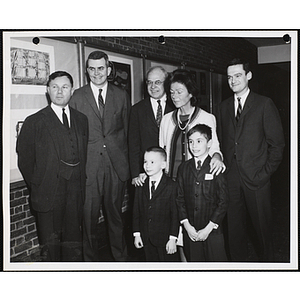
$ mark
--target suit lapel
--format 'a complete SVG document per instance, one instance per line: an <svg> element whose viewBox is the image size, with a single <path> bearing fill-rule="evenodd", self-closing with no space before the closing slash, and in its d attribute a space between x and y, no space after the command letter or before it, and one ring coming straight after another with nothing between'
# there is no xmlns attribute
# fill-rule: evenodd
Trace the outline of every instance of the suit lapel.
<svg viewBox="0 0 300 300"><path fill-rule="evenodd" d="M198 176L197 171L195 164L195 162L194 158L193 158L189 160L188 163L188 167L190 171L193 175L195 177L197 177Z"/></svg>
<svg viewBox="0 0 300 300"><path fill-rule="evenodd" d="M90 105L97 116L101 121L101 118L98 106L97 106L94 95L91 88L89 84L88 84L86 89L85 92L85 96L87 100L87 101Z"/></svg>
<svg viewBox="0 0 300 300"><path fill-rule="evenodd" d="M228 102L227 110L230 118L231 118L232 121L235 127L236 124L235 113L234 101L234 97L232 96Z"/></svg>
<svg viewBox="0 0 300 300"><path fill-rule="evenodd" d="M147 200L148 199L149 201L150 197L149 184L149 178L147 177L144 184L143 185L143 193Z"/></svg>
<svg viewBox="0 0 300 300"><path fill-rule="evenodd" d="M158 194L163 190L164 190L166 185L166 181L167 179L165 174L164 173L159 183L152 196L152 200L155 200L157 194Z"/></svg>
<svg viewBox="0 0 300 300"><path fill-rule="evenodd" d="M147 117L150 121L151 122L157 127L157 125L154 114L151 103L150 96L149 98L148 96L147 101L145 101L145 109ZM151 114L147 113L150 111L151 111Z"/></svg>
<svg viewBox="0 0 300 300"><path fill-rule="evenodd" d="M199 172L198 173L198 178L201 178L205 176L205 174L209 173L210 168L210 164L209 166L211 160L210 156L208 156L203 163L203 164Z"/></svg>
<svg viewBox="0 0 300 300"><path fill-rule="evenodd" d="M254 101L254 98L253 93L250 92L245 102L245 104L240 117L240 121L242 121L244 117L249 111L253 105Z"/></svg>
<svg viewBox="0 0 300 300"><path fill-rule="evenodd" d="M53 121L56 121L57 117L55 113L49 105L44 111L43 113L44 115L44 121L47 128L53 141L58 157L59 155L59 149L57 148L58 142L57 131L55 130L55 126L53 126Z"/></svg>

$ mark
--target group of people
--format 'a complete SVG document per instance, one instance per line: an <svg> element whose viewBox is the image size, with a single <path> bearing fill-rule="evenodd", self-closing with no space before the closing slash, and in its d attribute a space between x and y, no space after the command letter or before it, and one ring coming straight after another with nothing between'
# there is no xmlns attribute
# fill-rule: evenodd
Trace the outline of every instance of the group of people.
<svg viewBox="0 0 300 300"><path fill-rule="evenodd" d="M95 262L100 261L98 228L101 206L107 224L110 248L115 261L124 262L128 260L127 248L122 217L122 205L128 179L134 187L132 226L135 247L144 249L146 261L228 261L247 262L247 213L249 216L259 244L259 256L261 261L273 261L271 198L270 178L281 162L285 142L279 113L271 99L250 91L248 84L252 76L248 63L235 59L227 65L228 84L234 95L220 103L216 116L200 108L197 85L190 71L179 69L169 74L160 66L151 67L146 74L146 87L149 95L131 107L129 97L126 92L107 81L113 69L106 53L94 50L88 57L86 67L89 83L73 92L73 79L66 71L58 71L51 74L47 84L47 93L50 100L49 106L26 118L17 141L18 165L30 192L30 202L36 213L38 234L41 247L41 256L44 261L80 261Z"/></svg>

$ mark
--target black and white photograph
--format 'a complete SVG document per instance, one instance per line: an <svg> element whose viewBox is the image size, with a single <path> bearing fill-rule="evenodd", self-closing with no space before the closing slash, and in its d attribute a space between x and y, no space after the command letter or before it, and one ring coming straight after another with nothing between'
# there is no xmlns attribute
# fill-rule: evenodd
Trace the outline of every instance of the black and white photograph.
<svg viewBox="0 0 300 300"><path fill-rule="evenodd" d="M9 141L5 150L9 163L4 165L5 200L4 205L4 268L14 270L115 270L202 270L289 270L297 268L297 205L294 192L293 143L296 142L292 124L296 106L294 58L297 41L296 31L192 31L175 32L136 31L128 32L21 31L17 32L4 32L4 60L11 62L4 67L4 133ZM31 92L14 89L17 77L26 85L30 85ZM33 82L39 82L46 73L48 78L38 85L44 87L44 93L35 93ZM40 55L41 49L51 49L51 55Z"/></svg>
<svg viewBox="0 0 300 300"><path fill-rule="evenodd" d="M124 279L133 270L140 279L154 273L160 276L182 275L191 272L193 276L237 275L249 271L267 274L299 270L298 227L298 90L298 30L266 30L3 30L3 181L3 271L11 273L66 274L100 274L113 282ZM130 286L135 282L121 283Z"/></svg>

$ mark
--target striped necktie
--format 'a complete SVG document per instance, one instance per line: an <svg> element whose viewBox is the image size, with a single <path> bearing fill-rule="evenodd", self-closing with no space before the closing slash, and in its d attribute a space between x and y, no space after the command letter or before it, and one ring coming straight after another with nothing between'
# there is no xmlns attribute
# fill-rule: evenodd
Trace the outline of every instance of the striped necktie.
<svg viewBox="0 0 300 300"><path fill-rule="evenodd" d="M158 105L156 117L156 122L158 127L159 127L162 119L162 111L161 100L157 100Z"/></svg>
<svg viewBox="0 0 300 300"><path fill-rule="evenodd" d="M241 100L240 102L241 98L242 97L237 97L238 102L238 106L236 116L236 121L238 122L239 119L242 112Z"/></svg>
<svg viewBox="0 0 300 300"><path fill-rule="evenodd" d="M104 106L104 102L103 98L101 94L102 93L102 89L99 89L98 100L99 110L100 112L100 116L103 117Z"/></svg>

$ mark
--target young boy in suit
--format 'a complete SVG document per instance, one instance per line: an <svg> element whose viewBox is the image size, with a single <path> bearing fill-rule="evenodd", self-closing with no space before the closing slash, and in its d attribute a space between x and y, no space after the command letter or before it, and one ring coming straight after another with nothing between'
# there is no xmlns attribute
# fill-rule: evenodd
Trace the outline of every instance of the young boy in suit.
<svg viewBox="0 0 300 300"><path fill-rule="evenodd" d="M221 173L217 176L210 174L210 162L211 158L208 154L212 141L212 135L210 126L199 124L190 129L187 134L189 149L193 157L189 160L182 163L179 168L177 177L178 187L177 203L179 214L179 219L184 228L183 233L184 252L188 261L196 262L209 261L227 261L221 224L226 212L228 205L228 193L226 181L224 175Z"/></svg>
<svg viewBox="0 0 300 300"><path fill-rule="evenodd" d="M136 190L133 211L133 224L134 244L136 248L140 248L144 247L146 261L157 262L161 262L180 261L177 253L176 240L179 230L179 224L178 213L176 203L177 186L175 181L166 176L163 171L166 166L166 152L161 147L149 147L144 154L144 167L147 177L143 186L138 186Z"/></svg>

